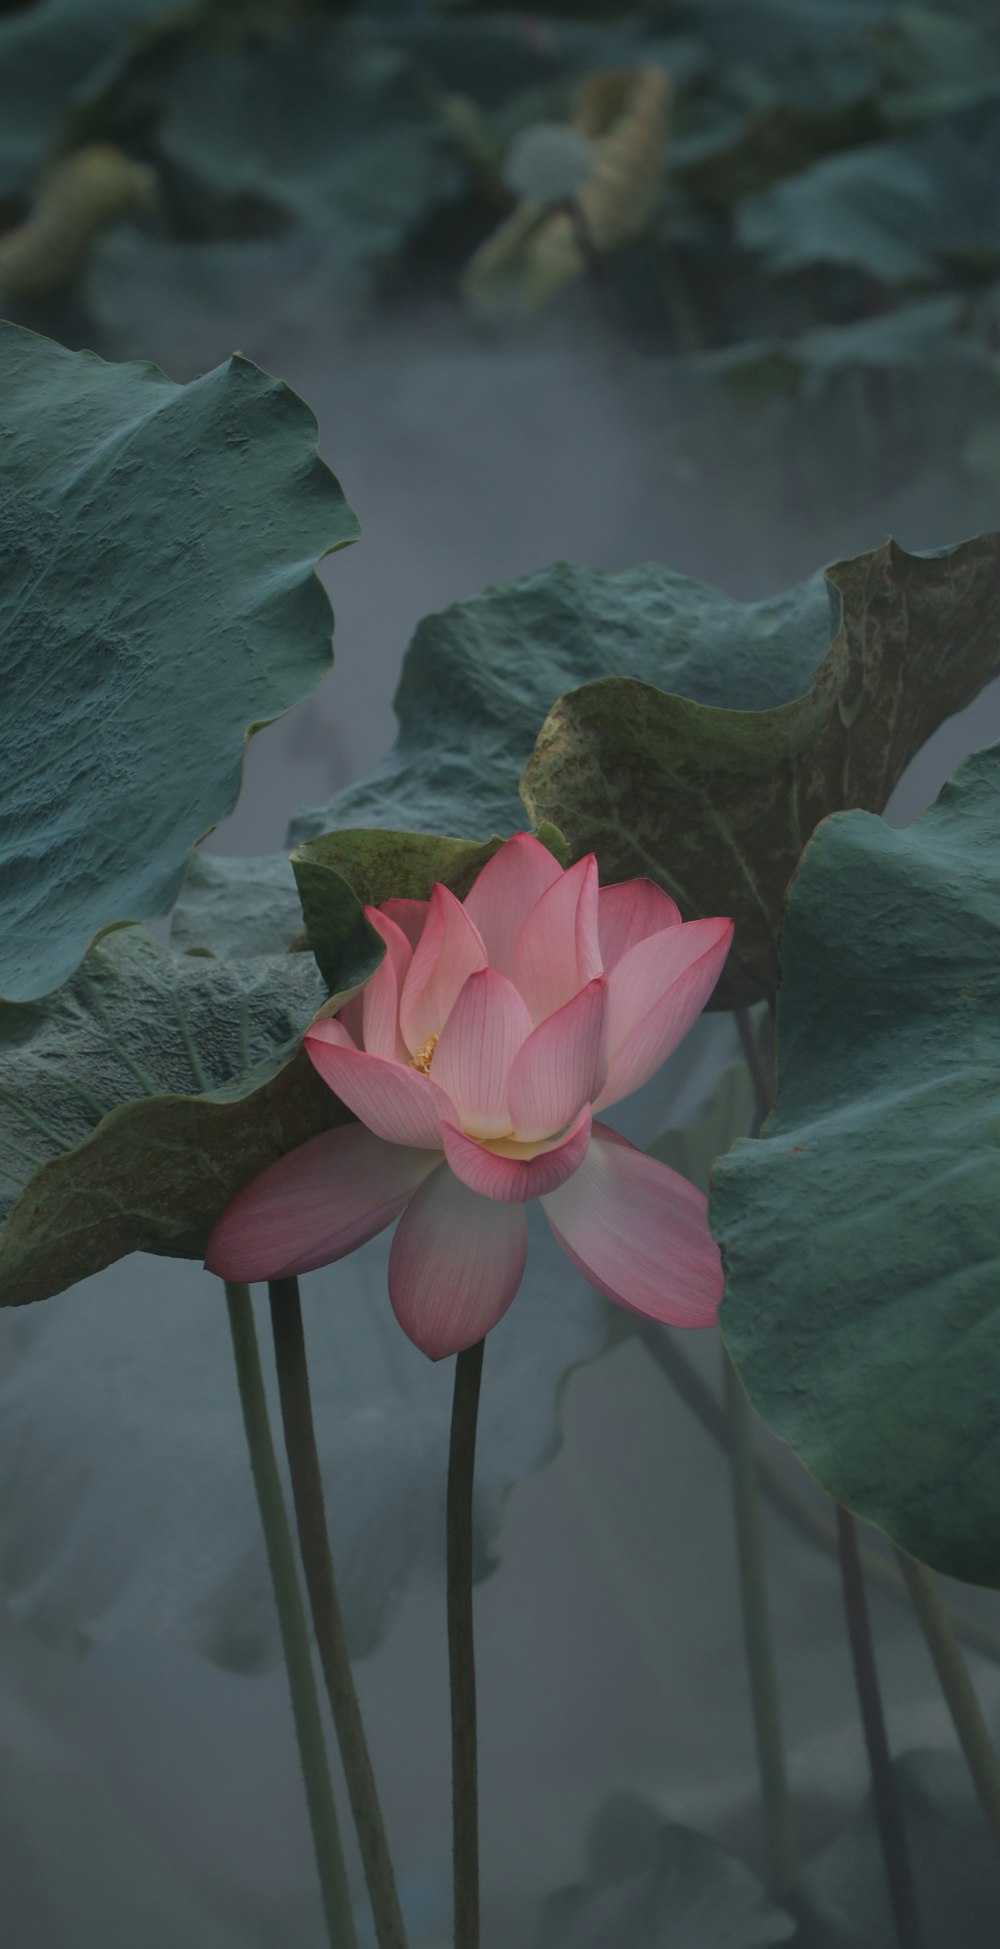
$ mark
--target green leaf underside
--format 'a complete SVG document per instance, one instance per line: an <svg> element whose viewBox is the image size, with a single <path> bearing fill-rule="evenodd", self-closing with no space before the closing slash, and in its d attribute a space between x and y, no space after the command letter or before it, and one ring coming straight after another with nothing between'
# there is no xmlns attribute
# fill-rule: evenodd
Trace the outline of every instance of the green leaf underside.
<svg viewBox="0 0 1000 1949"><path fill-rule="evenodd" d="M384 955L382 940L360 912L363 906L377 907L391 897L428 900L436 882L444 883L461 900L477 875L503 842L498 837L482 844L424 833L356 830L322 835L296 849L291 857L309 944L333 991L365 981Z"/></svg>
<svg viewBox="0 0 1000 1949"><path fill-rule="evenodd" d="M1000 860L1000 745L966 760L935 805L903 833L859 811L825 822L815 834L793 884L784 923L778 1021L779 1098L760 1141L739 1143L715 1167L710 1215L727 1267L722 1329L758 1411L831 1493L914 1555L959 1579L1000 1587L1000 1410L995 1379L1000 1361Z"/></svg>
<svg viewBox="0 0 1000 1949"><path fill-rule="evenodd" d="M795 1922L788 1912L771 1904L750 1868L715 1841L684 1826L663 1824L653 1809L629 1793L608 1800L598 1815L588 1843L588 1879L586 1885L559 1890L546 1900L533 1949L622 1949L622 1945L669 1944L671 1949L758 1949L788 1941L795 1933Z"/></svg>
<svg viewBox="0 0 1000 1949"><path fill-rule="evenodd" d="M774 993L778 972L778 935L786 889L808 838L826 814L853 806L880 811L910 759L943 720L967 704L1000 669L995 619L1000 590L1000 536L988 534L932 557L909 555L894 542L828 569L827 578L841 598L841 624L807 694L770 710L715 710L626 677L600 679L559 699L546 718L521 785L531 818L550 818L562 828L576 856L594 850L605 882L648 874L677 900L685 919L726 913L737 921L734 946L710 1006L743 1006Z"/></svg>
<svg viewBox="0 0 1000 1949"><path fill-rule="evenodd" d="M830 642L832 602L822 574L761 602L747 603L654 563L613 574L560 562L539 573L496 585L421 621L407 652L394 702L399 728L394 747L372 775L292 820L287 841L292 846L328 830L382 825L446 831L474 839L491 830L505 836L525 826L525 814L514 783L530 757L539 726L559 695L579 685L609 675L634 677L713 705L760 711L801 694Z"/></svg>
<svg viewBox="0 0 1000 1949"><path fill-rule="evenodd" d="M316 419L295 393L239 356L183 387L149 364L108 365L91 353L74 353L13 325L0 325L0 425L5 457L0 503L0 649L5 675L0 747L6 819L0 850L0 993L20 1002L51 992L67 980L103 927L164 913L176 898L193 844L232 809L239 791L246 735L291 708L330 666L331 610L314 568L318 557L355 539L359 528L336 480L316 455Z"/></svg>
<svg viewBox="0 0 1000 1949"><path fill-rule="evenodd" d="M0 1305L43 1299L135 1249L201 1258L213 1222L234 1194L274 1158L347 1116L296 1044L327 993L310 955L263 956L242 963L167 950L142 928L122 927L103 936L70 984L40 1003L0 1006L0 1209L7 1217L0 1241Z"/></svg>

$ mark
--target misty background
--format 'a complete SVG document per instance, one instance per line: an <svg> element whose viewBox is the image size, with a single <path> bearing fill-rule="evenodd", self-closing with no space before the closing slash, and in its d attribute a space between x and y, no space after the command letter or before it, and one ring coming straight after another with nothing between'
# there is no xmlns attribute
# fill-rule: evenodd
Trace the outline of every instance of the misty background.
<svg viewBox="0 0 1000 1949"><path fill-rule="evenodd" d="M354 314L307 277L282 298L247 273L216 316L194 304L186 334L148 314L120 319L106 294L74 335L110 357L145 355L182 380L241 350L299 391L318 417L321 450L362 522L362 540L320 566L336 612L335 668L306 702L250 742L240 804L204 846L230 856L281 852L289 818L370 771L393 737L392 695L408 640L423 615L561 559L613 572L651 559L751 600L894 536L909 550L938 547L998 521L997 489L957 464L969 417L969 382L960 370L906 375L890 385L857 372L824 400L746 403L679 361L628 343L586 284L551 317L488 325L437 301ZM485 1949L528 1949L545 1893L584 1876L588 1830L609 1793L625 1792L730 1844L763 1871L750 1700L744 1665L727 1462L671 1390L637 1336L571 1373L561 1397L559 1452L510 1491L491 1573L476 1591ZM227 1671L155 1631L75 1640L62 1615L44 1626L46 1579L63 1574L75 1548L70 1520L53 1559L21 1547L1 1559L7 1599L0 1612L0 1876L11 1949L108 1949L184 1942L210 1949L320 1949L320 1911L283 1670ZM183 1451L185 1378L177 1321L196 1331L214 1308L212 1381L227 1431L219 1468L243 1467L235 1379L225 1356L222 1294L197 1266L135 1256L43 1306L0 1316L0 1397L36 1404L33 1441L19 1466L76 1482L81 1506L104 1494L116 1550L137 1547L107 1479L88 1460L101 1431L42 1378L62 1343L82 1397L108 1321L136 1335L135 1386L120 1412L115 1456L146 1476L143 1520L155 1523L158 1487L144 1442L144 1414L173 1401ZM401 1592L382 1641L355 1669L415 1949L443 1949L450 1909L449 1734L443 1587L426 1581ZM834 1561L764 1507L771 1600L799 1847L819 1846L866 1793L867 1777ZM919 1631L904 1604L869 1593L893 1747L953 1750L952 1732ZM707 1017L640 1107L644 1141L696 1109L739 1048L728 1017ZM899 786L886 816L903 825L930 803L962 755L1000 737L1000 684L934 736ZM518 1302L491 1338L485 1362L483 1452L501 1436L491 1370L494 1341L530 1347L531 1313ZM448 1375L427 1368L441 1487L418 1520L443 1523ZM1000 1666L970 1652L970 1669L993 1727L1000 1728ZM684 1350L715 1387L721 1351L716 1333L684 1336ZM1000 1628L1000 1599L956 1589L964 1608ZM303 1281L307 1336L319 1332L319 1274ZM25 1483L9 1453L0 1467L4 1498L16 1499ZM327 1483L332 1505L353 1493L350 1472Z"/></svg>

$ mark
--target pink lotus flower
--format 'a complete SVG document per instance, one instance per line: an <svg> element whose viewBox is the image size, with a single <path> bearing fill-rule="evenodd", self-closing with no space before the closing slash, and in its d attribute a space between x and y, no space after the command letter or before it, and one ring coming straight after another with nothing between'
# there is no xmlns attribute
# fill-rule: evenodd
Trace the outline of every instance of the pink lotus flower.
<svg viewBox="0 0 1000 1949"><path fill-rule="evenodd" d="M524 1203L538 1197L561 1248L589 1281L614 1302L673 1325L695 1327L713 1324L722 1292L721 1259L707 1227L705 1198L687 1180L633 1146L593 1115L636 1090L656 1072L699 1015L723 968L734 928L726 917L683 922L673 901L645 878L600 888L593 854L565 871L535 837L523 832L506 842L479 874L464 903L438 883L428 901L393 899L364 911L388 950L377 972L337 1016L317 1019L304 1036L309 1056L323 1078L360 1120L311 1139L264 1170L230 1204L213 1229L205 1265L227 1280L252 1281L300 1274L343 1257L401 1216L389 1256L389 1292L396 1316L410 1338L434 1360L476 1343L501 1318L520 1285L528 1247Z"/></svg>

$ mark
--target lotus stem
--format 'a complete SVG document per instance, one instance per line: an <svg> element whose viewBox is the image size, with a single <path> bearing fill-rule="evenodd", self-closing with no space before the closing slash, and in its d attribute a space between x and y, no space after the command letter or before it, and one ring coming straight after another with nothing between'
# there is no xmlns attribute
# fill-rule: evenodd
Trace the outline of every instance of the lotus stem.
<svg viewBox="0 0 1000 1949"><path fill-rule="evenodd" d="M853 1665L869 1764L878 1829L898 1949L924 1949L909 1850L886 1731L854 1516L838 1503L837 1516L843 1595Z"/></svg>
<svg viewBox="0 0 1000 1949"><path fill-rule="evenodd" d="M760 1522L751 1406L729 1352L723 1345L722 1360L726 1405L731 1439L730 1456L744 1638L751 1692L768 1860L768 1890L774 1900L782 1899L794 1877L794 1855L786 1764L767 1591L765 1561Z"/></svg>
<svg viewBox="0 0 1000 1949"><path fill-rule="evenodd" d="M335 1801L332 1789L306 1623L293 1546L270 1427L249 1288L244 1284L226 1281L225 1289L243 1420L278 1616L301 1768L330 1949L358 1949Z"/></svg>
<svg viewBox="0 0 1000 1949"><path fill-rule="evenodd" d="M476 1693L473 1622L473 1484L477 1420L485 1341L481 1341L456 1356L447 1489L447 1628L451 1703L454 1900L454 1949L479 1949L479 1858Z"/></svg>
<svg viewBox="0 0 1000 1949"><path fill-rule="evenodd" d="M785 1894L795 1874L786 1763L769 1608L763 1542L760 1522L758 1476L751 1405L729 1350L722 1344L723 1383L728 1431L744 1638L750 1684L767 1844L769 1892L777 1900ZM755 1136L759 1131L775 1097L773 1082L748 1009L734 1011L756 1097Z"/></svg>
<svg viewBox="0 0 1000 1949"><path fill-rule="evenodd" d="M301 1553L320 1662L336 1731L370 1899L379 1949L406 1949L406 1938L380 1804L350 1664L331 1551L315 1433L298 1281L291 1278L269 1281L270 1310L285 1441Z"/></svg>
<svg viewBox="0 0 1000 1949"><path fill-rule="evenodd" d="M632 1326L649 1354L708 1434L727 1454L731 1453L731 1434L724 1409L679 1348L674 1337L665 1333L657 1324L636 1318ZM836 1557L838 1546L836 1522L829 1518L778 1469L764 1450L757 1448L755 1457L759 1491L775 1511L810 1544ZM953 1630L965 1645L1000 1664L1000 1632L971 1614L952 1608L949 1613ZM858 1548L866 1579L899 1603L907 1599L907 1587L894 1567L862 1543Z"/></svg>
<svg viewBox="0 0 1000 1949"><path fill-rule="evenodd" d="M929 1649L980 1804L995 1841L1000 1845L1000 1764L956 1637L952 1621L936 1580L929 1568L897 1547L895 1553Z"/></svg>

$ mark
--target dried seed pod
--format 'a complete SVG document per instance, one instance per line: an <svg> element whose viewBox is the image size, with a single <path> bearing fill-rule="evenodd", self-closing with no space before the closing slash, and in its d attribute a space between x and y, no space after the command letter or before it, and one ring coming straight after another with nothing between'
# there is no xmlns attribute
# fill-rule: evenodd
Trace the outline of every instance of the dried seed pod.
<svg viewBox="0 0 1000 1949"><path fill-rule="evenodd" d="M109 143L95 143L79 150L49 167L38 183L28 217L0 237L0 292L11 298L41 298L70 286L81 272L100 231L127 215L151 214L156 208L157 177L152 167L135 161Z"/></svg>
<svg viewBox="0 0 1000 1949"><path fill-rule="evenodd" d="M670 75L659 67L614 70L588 77L578 89L571 128L577 137L591 145L594 165L575 196L554 207L536 198L524 198L503 224L478 248L467 265L460 284L465 298L483 308L505 307L527 312L540 308L590 266L594 257L603 258L643 233L653 219L660 192L672 89Z"/></svg>

